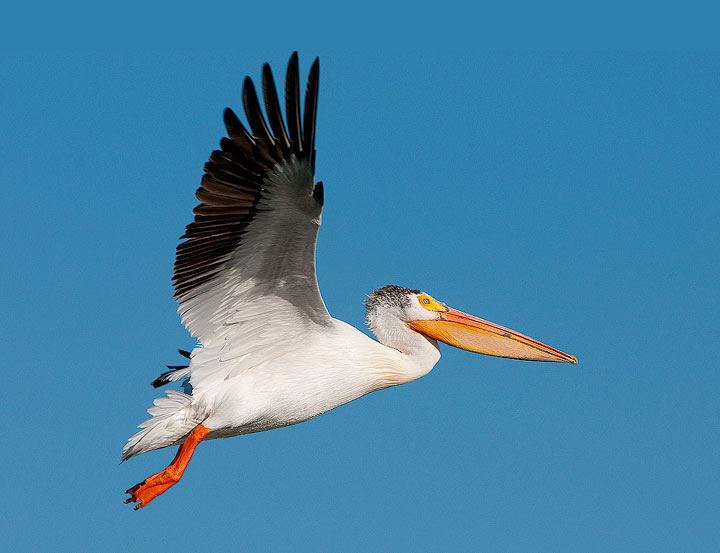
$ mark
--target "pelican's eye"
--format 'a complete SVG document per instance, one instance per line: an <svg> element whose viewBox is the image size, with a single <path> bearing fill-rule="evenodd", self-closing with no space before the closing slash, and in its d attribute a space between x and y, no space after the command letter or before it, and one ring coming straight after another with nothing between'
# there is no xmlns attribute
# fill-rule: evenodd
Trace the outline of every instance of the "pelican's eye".
<svg viewBox="0 0 720 553"><path fill-rule="evenodd" d="M431 297L427 295L418 296L418 301L423 308L432 311L444 311L444 308L441 304Z"/></svg>

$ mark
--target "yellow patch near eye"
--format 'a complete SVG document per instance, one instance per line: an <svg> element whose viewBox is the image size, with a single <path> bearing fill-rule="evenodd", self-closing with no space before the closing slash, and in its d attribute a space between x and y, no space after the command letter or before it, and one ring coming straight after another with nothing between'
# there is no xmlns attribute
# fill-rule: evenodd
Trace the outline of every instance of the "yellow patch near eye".
<svg viewBox="0 0 720 553"><path fill-rule="evenodd" d="M446 311L446 307L438 302L433 298L427 295L421 295L417 298L420 305L427 310L439 312L442 311Z"/></svg>

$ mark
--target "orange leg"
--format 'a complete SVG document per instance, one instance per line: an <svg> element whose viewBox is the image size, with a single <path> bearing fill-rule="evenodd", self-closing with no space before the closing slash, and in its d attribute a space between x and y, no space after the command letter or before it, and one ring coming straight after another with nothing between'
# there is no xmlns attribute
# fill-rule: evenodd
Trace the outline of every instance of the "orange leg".
<svg viewBox="0 0 720 553"><path fill-rule="evenodd" d="M124 503L140 502L134 509L144 508L155 498L179 481L187 466L197 446L211 430L200 424L190 432L188 437L180 447L172 463L164 470L149 477L125 492L132 495Z"/></svg>

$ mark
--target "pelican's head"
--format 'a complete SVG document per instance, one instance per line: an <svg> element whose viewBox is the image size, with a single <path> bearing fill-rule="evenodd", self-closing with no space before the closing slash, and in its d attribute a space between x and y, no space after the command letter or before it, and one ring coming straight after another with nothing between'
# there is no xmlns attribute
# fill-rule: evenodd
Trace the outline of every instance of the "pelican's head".
<svg viewBox="0 0 720 553"><path fill-rule="evenodd" d="M366 302L368 324L382 342L393 347L404 342L409 331L424 336L433 341L437 340L461 349L493 356L536 361L563 362L578 363L576 358L517 332L454 309L421 291L390 285L374 291Z"/></svg>

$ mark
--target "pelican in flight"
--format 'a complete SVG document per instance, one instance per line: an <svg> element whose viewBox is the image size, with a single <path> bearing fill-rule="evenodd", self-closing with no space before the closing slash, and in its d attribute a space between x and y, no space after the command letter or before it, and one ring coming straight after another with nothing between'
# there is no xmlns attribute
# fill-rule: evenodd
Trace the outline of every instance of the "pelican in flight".
<svg viewBox="0 0 720 553"><path fill-rule="evenodd" d="M156 387L182 380L184 392L170 391L147 411L151 416L123 449L122 460L156 449L180 445L177 455L168 467L127 490L137 510L178 482L200 441L270 430L306 421L371 392L416 380L429 372L440 358L438 341L473 352L515 359L577 363L576 358L517 332L452 308L422 291L393 285L375 289L366 301L367 321L377 340L328 314L316 280L315 251L323 204L323 182L314 182L316 118L320 62L316 58L310 69L301 113L297 52L292 54L286 72L284 122L271 68L265 63L262 76L265 117L250 77L244 80L243 101L249 131L229 108L223 115L228 135L206 163L193 218L178 246L173 281L182 322L199 343L192 352L179 351L190 360L188 366L172 366L151 383Z"/></svg>

